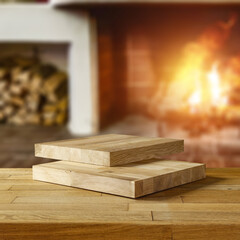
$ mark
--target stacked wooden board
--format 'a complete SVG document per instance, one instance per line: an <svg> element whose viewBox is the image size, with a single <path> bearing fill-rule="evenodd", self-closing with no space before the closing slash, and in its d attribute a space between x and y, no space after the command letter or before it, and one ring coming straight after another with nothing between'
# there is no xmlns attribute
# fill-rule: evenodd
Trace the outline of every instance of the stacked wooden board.
<svg viewBox="0 0 240 240"><path fill-rule="evenodd" d="M163 160L158 158L169 155L182 152L184 149L184 140L161 138L149 138L126 135L110 134L104 135L52 142L37 144L35 146L35 156L40 157L56 159L61 161L33 166L33 179L52 183L81 188L128 197L135 198L180 185L201 179L205 177L205 164L191 163L179 161Z"/></svg>

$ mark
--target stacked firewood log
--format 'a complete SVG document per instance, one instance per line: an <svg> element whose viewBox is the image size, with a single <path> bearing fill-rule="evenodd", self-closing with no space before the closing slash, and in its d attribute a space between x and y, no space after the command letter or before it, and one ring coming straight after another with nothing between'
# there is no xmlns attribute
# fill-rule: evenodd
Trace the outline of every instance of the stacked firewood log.
<svg viewBox="0 0 240 240"><path fill-rule="evenodd" d="M17 125L31 124L44 125L61 125L65 123L67 119L67 107L68 103L67 94L67 74L59 70L54 66L50 64L44 64L37 59L32 58L14 57L0 59L0 123L7 123Z"/></svg>

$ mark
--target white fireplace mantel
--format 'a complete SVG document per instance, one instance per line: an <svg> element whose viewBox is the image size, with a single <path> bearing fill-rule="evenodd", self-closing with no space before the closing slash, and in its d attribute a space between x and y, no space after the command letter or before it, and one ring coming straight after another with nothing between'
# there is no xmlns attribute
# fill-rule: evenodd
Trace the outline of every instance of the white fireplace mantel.
<svg viewBox="0 0 240 240"><path fill-rule="evenodd" d="M95 61L96 48L94 38L94 25L88 14L82 11L78 11L57 9L48 4L10 4L10 5L0 5L0 43L48 43L65 43L69 45L68 58L69 80L69 128L73 134L93 134L97 129L98 122L96 117L97 115L97 92L92 92L97 90L96 83L97 85L96 67L97 65Z"/></svg>

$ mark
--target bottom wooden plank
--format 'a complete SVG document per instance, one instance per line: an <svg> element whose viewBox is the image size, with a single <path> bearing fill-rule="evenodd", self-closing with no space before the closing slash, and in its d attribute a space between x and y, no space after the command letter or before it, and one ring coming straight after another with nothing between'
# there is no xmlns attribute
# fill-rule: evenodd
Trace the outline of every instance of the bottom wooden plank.
<svg viewBox="0 0 240 240"><path fill-rule="evenodd" d="M205 164L191 163L179 161L165 160L159 160L153 159L151 160L147 160L140 163L133 163L116 167L108 167L71 162L61 161L37 165L33 166L33 179L36 180L59 184L107 193L133 198L135 198L170 188L194 181L201 179L205 177Z"/></svg>

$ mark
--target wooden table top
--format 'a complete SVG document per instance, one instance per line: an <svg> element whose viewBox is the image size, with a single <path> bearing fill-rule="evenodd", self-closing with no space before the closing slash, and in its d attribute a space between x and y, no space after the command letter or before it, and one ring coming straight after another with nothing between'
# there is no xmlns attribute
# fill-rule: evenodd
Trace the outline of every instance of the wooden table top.
<svg viewBox="0 0 240 240"><path fill-rule="evenodd" d="M240 239L240 168L233 169L207 169L207 178L188 184L137 199L132 199L62 186L32 180L32 169L0 169L0 239L82 239L86 240L91 239L132 239L136 240L141 239L166 239L177 240L182 239L186 240L193 239L216 239L233 240Z"/></svg>

